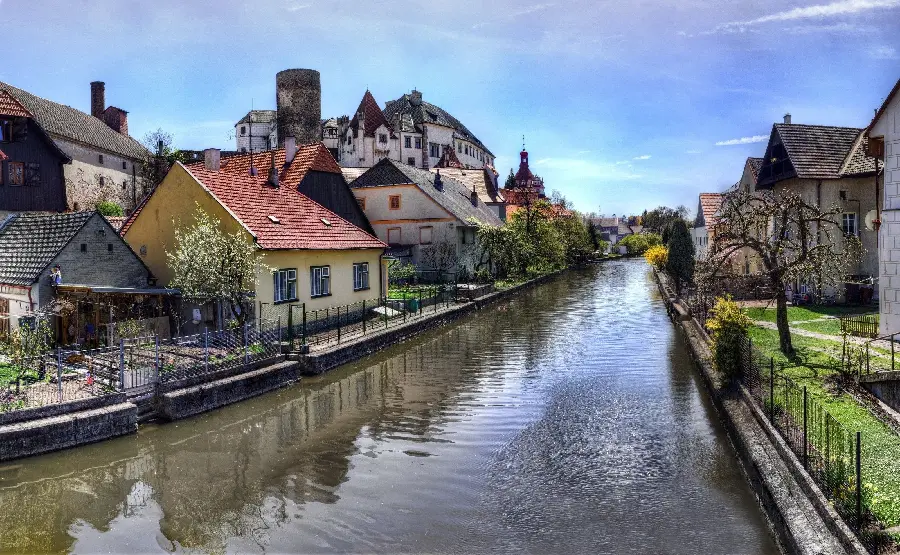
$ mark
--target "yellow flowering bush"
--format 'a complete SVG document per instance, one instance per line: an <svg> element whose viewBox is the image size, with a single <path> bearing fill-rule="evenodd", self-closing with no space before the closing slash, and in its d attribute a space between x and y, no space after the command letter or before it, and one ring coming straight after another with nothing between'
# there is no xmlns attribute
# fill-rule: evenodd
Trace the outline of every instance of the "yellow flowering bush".
<svg viewBox="0 0 900 555"><path fill-rule="evenodd" d="M649 247L645 252L644 256L648 263L652 265L661 271L666 265L668 257L668 250L665 246L659 245Z"/></svg>

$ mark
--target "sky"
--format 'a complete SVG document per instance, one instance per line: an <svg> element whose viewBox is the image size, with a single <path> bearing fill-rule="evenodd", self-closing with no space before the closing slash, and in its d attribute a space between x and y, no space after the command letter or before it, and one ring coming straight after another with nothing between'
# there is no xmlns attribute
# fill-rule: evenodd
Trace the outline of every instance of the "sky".
<svg viewBox="0 0 900 555"><path fill-rule="evenodd" d="M90 112L89 82L105 81L107 103L129 111L129 131L137 139L158 127L172 134L177 147L234 149L234 125L250 108L275 109L275 73L286 68L312 68L321 72L323 117L352 114L368 87L381 106L416 87L426 100L456 116L489 147L503 176L517 166L524 136L533 172L543 177L548 193L556 189L583 211L609 215L636 214L659 205L696 207L698 193L721 191L739 180L746 157L763 155L772 125L790 111L794 123L865 127L900 75L900 0L747 1L705 0L558 1L520 0L425 2L274 0L235 1L0 0L0 15L5 23L4 59L0 80L39 95Z"/></svg>

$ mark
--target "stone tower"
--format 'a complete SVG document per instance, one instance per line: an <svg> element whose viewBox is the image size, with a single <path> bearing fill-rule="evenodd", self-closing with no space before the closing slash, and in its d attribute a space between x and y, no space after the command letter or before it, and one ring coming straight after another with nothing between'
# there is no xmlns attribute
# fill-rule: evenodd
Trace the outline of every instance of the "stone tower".
<svg viewBox="0 0 900 555"><path fill-rule="evenodd" d="M276 76L276 94L278 147L283 146L285 137L294 136L298 144L307 144L321 141L321 95L320 74L317 70L305 69L289 69L279 72Z"/></svg>

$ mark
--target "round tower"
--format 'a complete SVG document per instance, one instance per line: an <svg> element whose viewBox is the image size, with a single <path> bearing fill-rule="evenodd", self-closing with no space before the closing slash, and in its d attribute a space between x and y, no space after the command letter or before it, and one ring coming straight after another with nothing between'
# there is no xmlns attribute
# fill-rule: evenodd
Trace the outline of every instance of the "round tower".
<svg viewBox="0 0 900 555"><path fill-rule="evenodd" d="M305 69L287 69L276 74L276 82L277 132L279 147L283 146L285 137L294 136L298 144L307 144L321 141L321 95L320 74L317 70Z"/></svg>

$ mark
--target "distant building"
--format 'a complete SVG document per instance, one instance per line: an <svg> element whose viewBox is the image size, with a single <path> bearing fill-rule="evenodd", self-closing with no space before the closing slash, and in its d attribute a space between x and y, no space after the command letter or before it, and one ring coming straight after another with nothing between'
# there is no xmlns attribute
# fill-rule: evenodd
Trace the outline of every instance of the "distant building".
<svg viewBox="0 0 900 555"><path fill-rule="evenodd" d="M66 208L75 211L94 208L99 201L113 201L127 210L133 210L144 196L144 188L141 178L141 165L149 155L147 149L128 134L128 112L117 107L105 105L105 85L101 82L91 82L91 114L37 96L0 81L0 89L13 98L31 114L32 119L72 162L63 166Z"/></svg>
<svg viewBox="0 0 900 555"><path fill-rule="evenodd" d="M518 170L515 175L514 184L510 187L505 185L502 192L507 204L507 214L510 215L516 210L524 206L528 206L542 199L546 198L543 179L533 174L529 167L529 154L524 148L520 153L520 165Z"/></svg>
<svg viewBox="0 0 900 555"><path fill-rule="evenodd" d="M721 207L723 199L723 195L719 193L700 193L699 198L697 213L691 233L694 245L695 257L701 260L706 258L710 247L710 243L715 239L715 228L717 221L718 213Z"/></svg>
<svg viewBox="0 0 900 555"><path fill-rule="evenodd" d="M236 151L240 152L259 151L275 148L278 143L276 110L251 110L235 124Z"/></svg>

